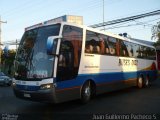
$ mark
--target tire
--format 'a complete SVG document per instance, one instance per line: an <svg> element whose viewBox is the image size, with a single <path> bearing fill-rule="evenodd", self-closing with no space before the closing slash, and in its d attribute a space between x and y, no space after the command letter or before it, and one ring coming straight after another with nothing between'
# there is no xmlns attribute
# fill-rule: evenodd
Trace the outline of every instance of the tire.
<svg viewBox="0 0 160 120"><path fill-rule="evenodd" d="M137 86L138 88L142 88L143 86L143 84L144 80L142 76L139 76L137 80Z"/></svg>
<svg viewBox="0 0 160 120"><path fill-rule="evenodd" d="M90 81L89 81L85 83L82 88L81 93L81 102L84 103L84 104L89 102L91 98L92 94L92 91Z"/></svg>
<svg viewBox="0 0 160 120"><path fill-rule="evenodd" d="M149 76L146 76L146 79L144 81L144 87L148 87L149 85Z"/></svg>

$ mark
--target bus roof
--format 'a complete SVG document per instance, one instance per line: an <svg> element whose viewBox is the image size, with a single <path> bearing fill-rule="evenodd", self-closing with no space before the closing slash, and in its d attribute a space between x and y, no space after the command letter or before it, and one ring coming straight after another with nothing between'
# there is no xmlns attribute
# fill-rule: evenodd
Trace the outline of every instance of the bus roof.
<svg viewBox="0 0 160 120"><path fill-rule="evenodd" d="M78 24L82 25L83 23L83 17L82 16L72 15L64 15L62 16L48 20L34 25L30 26L25 28L25 31L29 31L28 30L40 27L53 24L60 22L66 22Z"/></svg>
<svg viewBox="0 0 160 120"><path fill-rule="evenodd" d="M107 31L106 33L106 31L102 31L95 28L87 27L88 26L73 23L61 21L59 23L59 21L57 22L52 22L48 23L44 22L37 24L34 25L29 27L25 28L25 31L32 30L30 29L38 28L44 26L52 25L56 24L69 25L77 27L83 28L90 31L95 32L106 35L113 37L118 39L123 40L134 43L150 47L155 48L152 44L147 44L147 42L140 42L142 41L137 39L124 37L117 34L112 33Z"/></svg>

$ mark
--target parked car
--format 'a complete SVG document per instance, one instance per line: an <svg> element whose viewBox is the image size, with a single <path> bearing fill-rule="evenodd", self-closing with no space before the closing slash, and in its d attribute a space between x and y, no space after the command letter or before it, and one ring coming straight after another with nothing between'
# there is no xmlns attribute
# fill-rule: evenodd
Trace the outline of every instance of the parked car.
<svg viewBox="0 0 160 120"><path fill-rule="evenodd" d="M9 77L2 72L0 72L0 85L5 85L3 86L8 85L9 87L12 83L12 78Z"/></svg>

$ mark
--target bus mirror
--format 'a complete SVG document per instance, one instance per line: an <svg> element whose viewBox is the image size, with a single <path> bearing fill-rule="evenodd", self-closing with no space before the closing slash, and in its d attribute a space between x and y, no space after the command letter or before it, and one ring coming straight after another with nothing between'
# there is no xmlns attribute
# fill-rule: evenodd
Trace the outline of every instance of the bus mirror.
<svg viewBox="0 0 160 120"><path fill-rule="evenodd" d="M56 55L56 52L58 40L59 37L50 36L49 38L48 36L47 43L47 54L52 55Z"/></svg>

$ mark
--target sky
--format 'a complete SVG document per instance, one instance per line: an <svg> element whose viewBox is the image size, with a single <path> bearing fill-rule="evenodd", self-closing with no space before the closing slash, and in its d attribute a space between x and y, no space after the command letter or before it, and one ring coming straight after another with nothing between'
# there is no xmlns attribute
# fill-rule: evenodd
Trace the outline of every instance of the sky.
<svg viewBox="0 0 160 120"><path fill-rule="evenodd" d="M0 26L2 26L2 43L13 41L17 39L21 39L22 36L24 32L24 28L41 22L61 16L66 15L74 15L83 16L83 19L84 25L88 25L87 26L103 22L103 0L0 0L0 12L1 20L3 21L7 21L7 23L4 23ZM131 16L145 13L157 10L160 10L160 0L104 0L104 21L106 22L108 21ZM113 26L106 26L106 31L108 31L117 34L127 32L130 37L140 39L147 40L151 40L152 32L151 34L151 29L154 24L155 26L157 22L160 21L160 15L155 15L157 16L153 16L140 19L131 22L125 23L117 24ZM138 23L139 23L142 22L142 25L134 25ZM126 27L129 26L131 27Z"/></svg>

